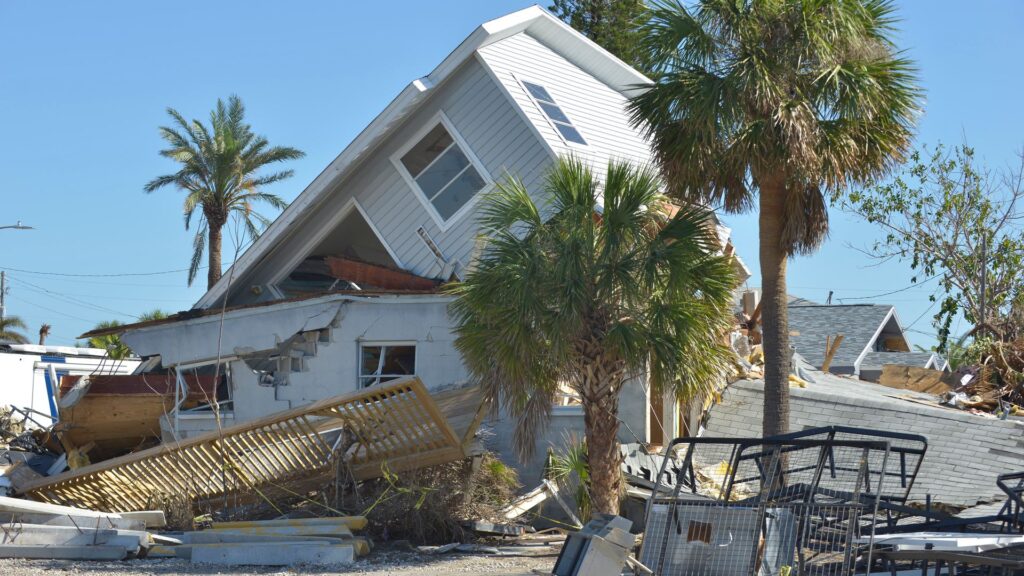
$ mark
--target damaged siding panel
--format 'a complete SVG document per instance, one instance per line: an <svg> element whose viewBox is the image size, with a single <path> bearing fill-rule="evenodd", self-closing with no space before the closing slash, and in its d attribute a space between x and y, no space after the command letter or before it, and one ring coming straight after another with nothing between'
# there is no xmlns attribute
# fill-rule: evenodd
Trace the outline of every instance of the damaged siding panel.
<svg viewBox="0 0 1024 576"><path fill-rule="evenodd" d="M481 49L480 54L540 133L556 153L573 152L590 159L595 169L602 171L610 158L618 158L640 163L651 162L651 150L641 134L632 128L625 110L627 98L553 51L538 40L525 33L521 33ZM569 117L587 142L587 146L566 144L522 86L520 80L539 84L548 90Z"/></svg>

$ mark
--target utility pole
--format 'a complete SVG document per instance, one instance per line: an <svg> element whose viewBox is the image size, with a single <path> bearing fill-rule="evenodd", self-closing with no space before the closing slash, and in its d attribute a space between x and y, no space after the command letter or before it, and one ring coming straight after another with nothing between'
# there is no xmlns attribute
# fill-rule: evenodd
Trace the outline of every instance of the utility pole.
<svg viewBox="0 0 1024 576"><path fill-rule="evenodd" d="M5 271L0 270L0 325L3 322L5 314L5 296L6 292L5 275Z"/></svg>

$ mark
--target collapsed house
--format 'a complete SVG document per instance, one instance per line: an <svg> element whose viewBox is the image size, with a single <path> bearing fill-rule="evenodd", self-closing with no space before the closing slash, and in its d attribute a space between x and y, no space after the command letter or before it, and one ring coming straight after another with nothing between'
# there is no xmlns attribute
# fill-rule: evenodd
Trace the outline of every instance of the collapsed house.
<svg viewBox="0 0 1024 576"><path fill-rule="evenodd" d="M910 366L948 372L949 364L941 355L933 351L911 351L909 340L894 306L882 304L821 304L790 295L787 309L791 344L811 366L836 374L851 375L867 381L879 382L884 365ZM760 295L759 290L747 290L740 297L740 312L745 318L758 320Z"/></svg>
<svg viewBox="0 0 1024 576"><path fill-rule="evenodd" d="M543 175L560 155L574 154L601 173L612 158L649 165L653 154L641 131L632 126L625 108L628 97L651 81L538 6L482 24L428 75L411 83L295 200L190 311L162 319L89 334L118 332L135 353L146 359L142 372L217 377L217 409L204 405L189 409L179 403L161 422L163 440L192 438L327 398L409 376L418 377L429 392L468 385L469 376L454 345L453 325L446 308L452 299L438 288L443 282L464 277L479 249L477 218L480 196L509 175L519 178L542 206ZM668 398L652 398L644 377L623 388L621 440L659 444L686 429L688 407ZM583 412L574 398L566 397L554 409L553 423L539 442L536 461L519 466L524 483L539 479L547 446L561 443L563 431L583 429ZM486 447L513 461L511 422L499 415L486 421L481 437ZM723 250L731 252L727 228L718 228ZM737 257L736 264L744 277L749 275Z"/></svg>

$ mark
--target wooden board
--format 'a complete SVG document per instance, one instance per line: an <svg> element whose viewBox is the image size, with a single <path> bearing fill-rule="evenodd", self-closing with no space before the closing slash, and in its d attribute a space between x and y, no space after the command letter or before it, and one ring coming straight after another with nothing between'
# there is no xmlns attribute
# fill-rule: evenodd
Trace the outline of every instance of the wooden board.
<svg viewBox="0 0 1024 576"><path fill-rule="evenodd" d="M912 366L900 365L884 365L880 379L879 384L889 387L933 394L940 394L951 391L957 385L956 376L945 372Z"/></svg>
<svg viewBox="0 0 1024 576"><path fill-rule="evenodd" d="M385 468L394 472L448 462L466 457L464 438L457 435L419 378L409 377L325 400L176 443L170 443L31 482L22 487L25 495L35 499L58 504L74 504L95 510L127 511L151 508L155 499L167 495L187 495L191 500L219 508L226 499L218 497L229 493L253 498L264 497L272 488L300 494L298 487L314 486L330 472L335 458L343 458L357 480L381 476ZM479 388L468 388L452 396L449 408L465 409L476 418L481 400ZM472 422L468 422L466 434L471 434Z"/></svg>

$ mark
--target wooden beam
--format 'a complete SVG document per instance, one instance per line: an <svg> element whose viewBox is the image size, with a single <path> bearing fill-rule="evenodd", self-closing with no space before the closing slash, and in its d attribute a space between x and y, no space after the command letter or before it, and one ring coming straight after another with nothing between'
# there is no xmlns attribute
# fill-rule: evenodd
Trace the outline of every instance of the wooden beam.
<svg viewBox="0 0 1024 576"><path fill-rule="evenodd" d="M330 270L331 275L338 279L348 281L360 286L367 286L382 289L415 290L428 290L436 288L440 283L436 280L422 277L400 269L374 264L350 258L329 256L324 259Z"/></svg>
<svg viewBox="0 0 1024 576"><path fill-rule="evenodd" d="M840 334L835 337L830 346L830 337L826 337L826 351L824 360L821 368L822 372L828 373L832 361L838 349L844 338L844 335Z"/></svg>

